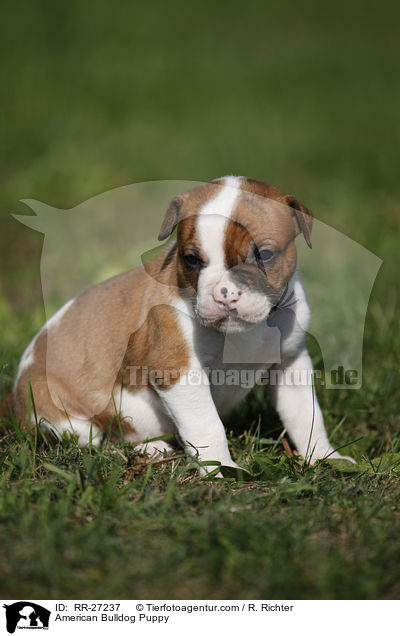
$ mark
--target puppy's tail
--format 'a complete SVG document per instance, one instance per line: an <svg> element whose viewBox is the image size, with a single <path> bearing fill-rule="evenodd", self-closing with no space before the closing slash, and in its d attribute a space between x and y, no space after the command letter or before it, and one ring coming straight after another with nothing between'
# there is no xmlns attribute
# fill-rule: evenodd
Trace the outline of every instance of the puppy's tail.
<svg viewBox="0 0 400 636"><path fill-rule="evenodd" d="M0 402L0 418L9 418L13 413L13 396L12 392L10 392L3 397Z"/></svg>

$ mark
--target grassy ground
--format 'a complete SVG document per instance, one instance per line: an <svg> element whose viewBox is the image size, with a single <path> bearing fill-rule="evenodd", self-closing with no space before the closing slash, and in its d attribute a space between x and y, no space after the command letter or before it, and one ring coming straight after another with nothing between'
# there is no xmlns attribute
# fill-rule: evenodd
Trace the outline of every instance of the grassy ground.
<svg viewBox="0 0 400 636"><path fill-rule="evenodd" d="M110 6L105 2L36 3L4 1L1 27L3 126L0 133L0 243L1 283L0 310L1 394L10 389L20 354L43 320L39 266L42 237L14 222L9 213L26 211L19 198L35 198L65 209L109 188L148 179L206 179L229 173L246 174L296 193L319 217L375 252L384 262L373 291L365 328L363 389L356 391L318 390L326 421L334 444L351 444L346 451L358 459L358 467L349 473L343 465L326 462L312 469L286 454L279 438L279 423L260 395L255 396L228 422L232 454L255 475L250 482L203 482L181 456L152 467L131 448L79 450L72 439L52 449L39 437L20 431L14 420L7 419L1 439L0 542L1 594L2 598L135 598L399 598L400 590L399 462L400 458L400 347L398 289L400 219L398 165L400 94L397 26L400 12L396 3L341 2L322 7L314 0L296 5L292 2L204 3L198 9L184 2ZM318 365L318 349L310 339L314 359Z"/></svg>

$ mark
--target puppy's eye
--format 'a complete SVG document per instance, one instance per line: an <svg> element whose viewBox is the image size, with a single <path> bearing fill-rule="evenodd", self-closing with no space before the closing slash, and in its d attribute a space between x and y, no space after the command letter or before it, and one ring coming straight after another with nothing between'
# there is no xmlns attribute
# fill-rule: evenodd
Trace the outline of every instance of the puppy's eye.
<svg viewBox="0 0 400 636"><path fill-rule="evenodd" d="M266 263L272 259L274 257L275 253L272 251L268 249L261 249L260 251L256 249L255 254L257 261L262 263Z"/></svg>
<svg viewBox="0 0 400 636"><path fill-rule="evenodd" d="M185 264L189 267L193 269L200 269L203 265L203 261L199 257L194 254L188 253L189 254L184 254L183 257Z"/></svg>

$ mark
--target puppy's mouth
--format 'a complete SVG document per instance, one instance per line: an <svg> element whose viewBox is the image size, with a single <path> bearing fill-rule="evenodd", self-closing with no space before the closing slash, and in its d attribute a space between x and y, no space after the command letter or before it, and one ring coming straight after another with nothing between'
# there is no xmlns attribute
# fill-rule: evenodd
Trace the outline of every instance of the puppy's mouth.
<svg viewBox="0 0 400 636"><path fill-rule="evenodd" d="M238 309L232 309L224 315L216 317L214 316L205 316L198 312L196 312L199 321L202 326L211 327L225 333L227 332L244 331L250 329L268 317L269 311L265 311L261 312L256 316L239 315Z"/></svg>
<svg viewBox="0 0 400 636"><path fill-rule="evenodd" d="M244 331L248 330L254 327L259 321L250 320L240 317L236 309L231 309L227 316L218 322L218 324L214 325L214 328L224 333L230 333Z"/></svg>

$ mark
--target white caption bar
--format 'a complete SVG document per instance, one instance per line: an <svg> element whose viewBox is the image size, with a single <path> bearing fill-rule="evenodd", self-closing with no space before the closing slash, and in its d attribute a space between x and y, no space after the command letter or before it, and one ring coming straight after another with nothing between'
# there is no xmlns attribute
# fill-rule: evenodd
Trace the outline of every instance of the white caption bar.
<svg viewBox="0 0 400 636"><path fill-rule="evenodd" d="M151 600L96 601L66 600L53 601L39 600L1 600L0 621L3 633L13 633L19 636L30 636L33 631L47 634L70 634L71 630L80 634L148 634L161 633L168 635L186 634L189 628L206 629L213 633L232 627L236 632L254 627L268 630L293 630L296 635L317 636L337 636L338 632L349 633L353 630L366 636L375 635L397 624L400 610L400 601L275 601L243 600L219 601L211 600L169 601Z"/></svg>

